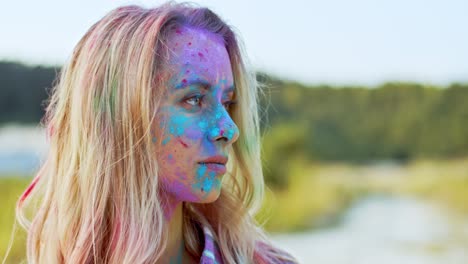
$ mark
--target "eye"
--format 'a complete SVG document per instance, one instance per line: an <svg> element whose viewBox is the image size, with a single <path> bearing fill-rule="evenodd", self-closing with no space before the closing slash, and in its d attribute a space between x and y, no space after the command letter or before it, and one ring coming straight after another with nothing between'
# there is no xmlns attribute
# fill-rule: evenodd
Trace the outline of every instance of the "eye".
<svg viewBox="0 0 468 264"><path fill-rule="evenodd" d="M237 104L237 100L230 100L232 101L228 101L223 104L226 110L229 111L233 105Z"/></svg>
<svg viewBox="0 0 468 264"><path fill-rule="evenodd" d="M197 95L190 97L184 100L184 102L190 105L191 106L200 106L201 102L203 98L203 95Z"/></svg>

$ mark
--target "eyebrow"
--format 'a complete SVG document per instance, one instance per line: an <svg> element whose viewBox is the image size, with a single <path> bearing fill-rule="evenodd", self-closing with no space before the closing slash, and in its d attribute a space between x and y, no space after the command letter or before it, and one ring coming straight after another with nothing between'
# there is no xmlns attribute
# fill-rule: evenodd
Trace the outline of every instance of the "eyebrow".
<svg viewBox="0 0 468 264"><path fill-rule="evenodd" d="M183 79L180 83L175 86L175 87L176 90L180 90L190 86L197 86L201 87L206 90L210 90L212 86L210 83L204 80L200 79ZM224 93L234 92L236 90L235 89L234 85L232 85L230 86L224 90Z"/></svg>

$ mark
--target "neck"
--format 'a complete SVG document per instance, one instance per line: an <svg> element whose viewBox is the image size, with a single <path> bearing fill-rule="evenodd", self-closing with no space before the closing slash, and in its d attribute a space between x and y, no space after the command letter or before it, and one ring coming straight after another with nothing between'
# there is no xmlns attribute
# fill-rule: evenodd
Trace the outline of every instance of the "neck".
<svg viewBox="0 0 468 264"><path fill-rule="evenodd" d="M183 217L182 202L175 199L169 194L164 197L165 202L164 205L164 210L166 221L166 227L168 231L168 236L167 245L163 253L160 263L166 263L177 264L182 263L182 259L184 258L185 250L182 232L183 221Z"/></svg>

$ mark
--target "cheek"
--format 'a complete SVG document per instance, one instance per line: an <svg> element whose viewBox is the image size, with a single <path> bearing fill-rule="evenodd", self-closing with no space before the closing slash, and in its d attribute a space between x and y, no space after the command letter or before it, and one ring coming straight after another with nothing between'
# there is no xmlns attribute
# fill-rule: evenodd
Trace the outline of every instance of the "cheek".
<svg viewBox="0 0 468 264"><path fill-rule="evenodd" d="M165 118L166 122L161 122L160 126L163 130L163 137L162 144L165 145L174 140L178 138L182 138L185 140L196 141L201 139L208 126L207 122L203 120L197 122L195 117L191 117L187 115L174 113L175 112L169 110L168 113L167 118ZM182 144L187 148L186 143L182 142Z"/></svg>

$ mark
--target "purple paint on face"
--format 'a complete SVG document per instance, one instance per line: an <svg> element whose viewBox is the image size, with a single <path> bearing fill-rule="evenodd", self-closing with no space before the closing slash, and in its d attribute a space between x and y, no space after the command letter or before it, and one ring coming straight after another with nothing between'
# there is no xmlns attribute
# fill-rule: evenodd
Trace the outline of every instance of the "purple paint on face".
<svg viewBox="0 0 468 264"><path fill-rule="evenodd" d="M230 114L230 106L235 97L234 82L229 56L222 39L215 35L202 30L183 27L179 29L182 34L174 34L170 36L167 45L173 48L167 63L168 70L167 91L164 100L157 114L157 124L162 124L155 130L156 137L164 139L158 150L157 156L159 161L164 158L167 162L160 162L159 173L163 188L178 201L207 202L214 201L220 194L222 177L225 170L225 166L213 163L203 163L208 157L219 156L226 157L239 135L239 131ZM172 44L187 42L186 46L176 46ZM199 56L192 57L193 53Z"/></svg>
<svg viewBox="0 0 468 264"><path fill-rule="evenodd" d="M187 192L185 187L183 183L178 181L173 181L171 184L171 190L172 188L175 192L175 197L178 197L180 200L185 201L190 201L197 200L197 198L193 193L189 192Z"/></svg>

